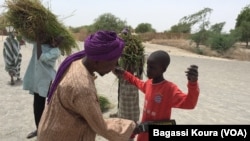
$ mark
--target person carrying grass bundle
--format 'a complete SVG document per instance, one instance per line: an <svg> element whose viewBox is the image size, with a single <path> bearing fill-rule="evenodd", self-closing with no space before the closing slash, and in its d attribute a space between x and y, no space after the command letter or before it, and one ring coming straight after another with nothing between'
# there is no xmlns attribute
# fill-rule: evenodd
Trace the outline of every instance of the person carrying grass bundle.
<svg viewBox="0 0 250 141"><path fill-rule="evenodd" d="M114 141L127 141L131 135L135 126L134 121L118 118L104 119L101 110L95 85L95 81L96 77L94 73L98 73L103 76L113 70L117 63L118 59L121 55L124 47L124 41L118 37L116 33L111 31L99 31L87 37L84 43L84 50L75 53L69 56L63 61L58 69L56 76L49 90L47 104L39 124L37 141L42 141L95 141L96 134L100 135L109 140Z"/></svg>
<svg viewBox="0 0 250 141"><path fill-rule="evenodd" d="M29 90L30 93L34 95L34 111L36 127L37 129L43 111L47 95L48 90L50 83L54 78L56 73L55 67L56 61L60 55L70 55L73 48L78 48L76 41L71 33L57 18L57 16L50 11L50 8L46 8L40 0L6 0L4 5L7 9L7 12L5 14L6 22L13 26L20 34L24 38L29 42L34 43L33 48L32 57L30 61L23 80L23 90ZM37 130L28 134L27 138L31 138L37 136ZM58 37L60 34L64 39Z"/></svg>
<svg viewBox="0 0 250 141"><path fill-rule="evenodd" d="M50 83L54 78L56 74L55 66L56 64L56 60L60 57L61 53L61 52L58 47L64 38L61 36L59 36L52 39L41 44L37 43L33 43L33 49L32 56L24 76L23 83L23 89L25 90L29 90L29 93L33 95L34 97L33 106L36 129L38 127L40 120L41 116L43 112ZM37 136L37 129L27 135L27 138L32 138L36 136Z"/></svg>
<svg viewBox="0 0 250 141"><path fill-rule="evenodd" d="M122 55L119 60L119 64L118 65L125 69L127 71L141 79L142 79L142 77L145 57L144 54L144 47L142 44L141 40L140 40L130 32L129 28L125 27L122 31L120 35L120 36L125 42L125 48ZM120 77L118 77L118 101L117 112L110 114L110 117L117 117L132 120L138 123L140 115L139 96L139 89L124 79Z"/></svg>
<svg viewBox="0 0 250 141"><path fill-rule="evenodd" d="M189 92L185 93L180 90L177 85L170 81L166 80L163 75L167 69L170 63L170 57L166 51L159 50L150 54L147 60L147 74L148 80L144 81L141 80L122 68L118 67L113 71L118 77L122 77L142 91L145 95L145 98L143 112L141 122L138 127L144 127L134 131L132 137L139 133L138 138L137 136L137 141L148 141L148 133L147 122L160 122L173 125L171 119L171 108L191 109L195 108L198 100L200 90L198 84L198 66L194 65L191 65L186 72L186 74L188 81L187 87Z"/></svg>

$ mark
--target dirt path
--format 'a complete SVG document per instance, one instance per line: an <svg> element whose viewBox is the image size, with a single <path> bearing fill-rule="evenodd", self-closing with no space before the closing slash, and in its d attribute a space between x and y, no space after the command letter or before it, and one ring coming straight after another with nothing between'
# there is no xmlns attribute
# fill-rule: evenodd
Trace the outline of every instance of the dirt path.
<svg viewBox="0 0 250 141"><path fill-rule="evenodd" d="M197 107L193 110L189 110L173 109L172 118L176 119L177 124L250 124L250 86L249 88L250 80L250 62L221 59L201 56L190 53L176 48L149 44L146 44L146 51L149 55L154 50L162 49L168 51L171 56L171 63L165 75L166 79L174 82L185 92L187 83L184 71L191 64L197 64L199 67L199 80L201 93ZM2 52L3 42L0 40L0 87L0 139L4 141L25 141L27 133L35 129L32 106L33 104L33 97L26 91L22 90L22 83L19 83L14 86L9 86L9 75L5 72ZM108 115L116 110L117 98L117 81L112 73L102 77L99 76L96 82L98 92L108 97L115 107L103 115L108 118ZM31 46L22 47L23 60L21 68L21 75L23 76L29 61L31 53ZM143 94L140 94L140 104L142 108ZM103 138L98 136L97 141L106 141ZM37 140L35 138L28 141L31 141Z"/></svg>

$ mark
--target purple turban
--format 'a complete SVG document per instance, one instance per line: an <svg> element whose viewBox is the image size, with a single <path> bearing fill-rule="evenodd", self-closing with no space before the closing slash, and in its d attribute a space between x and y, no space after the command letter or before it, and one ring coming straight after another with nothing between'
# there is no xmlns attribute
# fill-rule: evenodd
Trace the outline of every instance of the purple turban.
<svg viewBox="0 0 250 141"><path fill-rule="evenodd" d="M124 45L124 41L122 39L118 38L115 32L102 31L100 32L96 32L98 33L89 36L85 41L85 46L84 44L86 54L88 58L95 60L111 60L116 59L120 57L123 50Z"/></svg>
<svg viewBox="0 0 250 141"><path fill-rule="evenodd" d="M56 88L60 82L62 77L64 73L73 61L80 59L86 56L91 59L98 61L99 60L107 60L105 61L117 59L121 56L124 46L125 45L123 40L119 38L115 32L109 31L99 31L87 37L84 44L84 50L73 54L69 56L63 61L58 69L56 76L48 92L48 104Z"/></svg>

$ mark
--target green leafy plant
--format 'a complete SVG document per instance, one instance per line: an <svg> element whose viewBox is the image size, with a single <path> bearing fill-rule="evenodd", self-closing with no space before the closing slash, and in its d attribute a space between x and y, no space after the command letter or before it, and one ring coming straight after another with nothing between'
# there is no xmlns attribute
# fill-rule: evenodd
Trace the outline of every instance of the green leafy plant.
<svg viewBox="0 0 250 141"><path fill-rule="evenodd" d="M102 112L106 112L111 108L111 104L109 100L107 100L109 99L101 95L98 95L98 97L101 109Z"/></svg>
<svg viewBox="0 0 250 141"><path fill-rule="evenodd" d="M125 47L123 51L123 53L120 59L119 60L119 65L124 68L124 69L129 71L132 73L136 73L137 76L141 76L142 74L145 61L145 48L142 43L142 42L137 35L133 35L129 33L127 34L121 34L120 36L125 42Z"/></svg>
<svg viewBox="0 0 250 141"><path fill-rule="evenodd" d="M236 40L232 35L228 34L215 34L212 36L211 37L209 41L211 48L212 49L217 51L218 53L223 54L229 49L232 48L236 41Z"/></svg>

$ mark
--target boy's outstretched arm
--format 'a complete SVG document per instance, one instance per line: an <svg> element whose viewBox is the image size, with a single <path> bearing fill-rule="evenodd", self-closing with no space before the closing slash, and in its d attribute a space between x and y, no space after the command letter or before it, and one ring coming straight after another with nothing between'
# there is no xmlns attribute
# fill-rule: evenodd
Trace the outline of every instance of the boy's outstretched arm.
<svg viewBox="0 0 250 141"><path fill-rule="evenodd" d="M135 86L143 92L145 92L144 88L145 89L144 85L145 87L145 82L144 82L137 77L130 73L131 72L126 71L122 68L120 67L116 67L112 72L119 78L124 78L126 80L131 84Z"/></svg>
<svg viewBox="0 0 250 141"><path fill-rule="evenodd" d="M198 99L200 91L199 89L198 80L198 66L196 65L191 65L188 69L187 67L187 71L185 71L188 81L187 88L188 86L188 92L187 94L183 93L177 86L175 93L175 96L173 100L173 107L177 108L188 109L194 109L196 106Z"/></svg>

